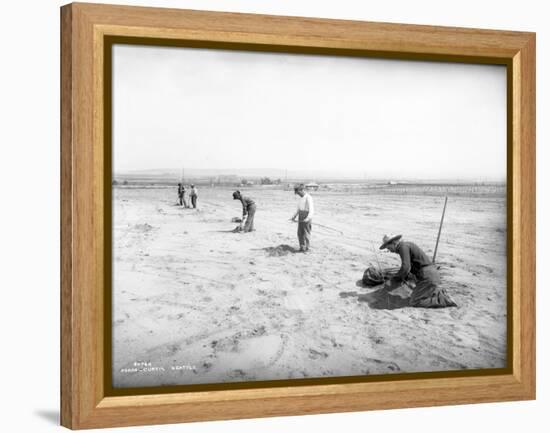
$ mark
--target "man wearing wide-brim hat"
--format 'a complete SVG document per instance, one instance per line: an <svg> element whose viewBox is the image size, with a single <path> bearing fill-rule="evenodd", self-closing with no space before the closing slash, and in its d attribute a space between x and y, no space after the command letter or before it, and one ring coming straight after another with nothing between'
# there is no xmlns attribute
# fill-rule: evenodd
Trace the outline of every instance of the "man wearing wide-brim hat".
<svg viewBox="0 0 550 433"><path fill-rule="evenodd" d="M410 302L410 306L416 307L435 308L449 307L457 305L440 285L441 281L439 273L436 267L422 249L412 242L402 240L402 235L389 236L385 235L380 249L386 249L399 255L401 259L401 266L398 272L391 280L392 282L403 283L407 277L409 273L413 274L417 280L416 286L411 295Z"/></svg>

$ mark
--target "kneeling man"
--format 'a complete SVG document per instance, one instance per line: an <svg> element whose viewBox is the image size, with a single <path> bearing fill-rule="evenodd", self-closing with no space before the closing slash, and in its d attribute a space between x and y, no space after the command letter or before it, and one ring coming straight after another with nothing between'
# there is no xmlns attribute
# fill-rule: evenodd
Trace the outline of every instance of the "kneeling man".
<svg viewBox="0 0 550 433"><path fill-rule="evenodd" d="M390 281L402 283L406 278L409 273L413 274L417 280L416 287L411 294L410 305L414 307L435 308L458 306L440 285L441 281L439 273L435 265L428 257L415 243L401 240L402 235L390 237L385 235L380 249L387 249L391 252L399 254L402 263L398 273Z"/></svg>

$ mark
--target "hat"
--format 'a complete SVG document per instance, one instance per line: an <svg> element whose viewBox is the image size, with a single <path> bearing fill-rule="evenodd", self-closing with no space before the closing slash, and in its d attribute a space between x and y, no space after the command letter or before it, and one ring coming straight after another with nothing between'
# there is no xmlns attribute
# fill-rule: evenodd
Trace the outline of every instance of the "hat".
<svg viewBox="0 0 550 433"><path fill-rule="evenodd" d="M383 238L383 242L381 246L380 247L381 250L386 248L388 245L394 241L398 240L402 238L402 235L396 235L392 236L384 235Z"/></svg>
<svg viewBox="0 0 550 433"><path fill-rule="evenodd" d="M235 190L237 191L233 192L233 199L237 199L239 198L241 194L239 190Z"/></svg>

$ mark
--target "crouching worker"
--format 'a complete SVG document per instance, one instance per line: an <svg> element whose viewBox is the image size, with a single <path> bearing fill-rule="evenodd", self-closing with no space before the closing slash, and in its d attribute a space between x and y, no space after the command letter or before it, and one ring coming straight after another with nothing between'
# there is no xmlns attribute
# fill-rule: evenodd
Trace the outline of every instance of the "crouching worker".
<svg viewBox="0 0 550 433"><path fill-rule="evenodd" d="M409 273L413 274L417 278L416 286L411 295L410 302L410 306L414 307L435 308L449 307L457 305L440 285L441 281L439 273L436 267L424 252L415 244L411 242L401 240L402 235L397 235L392 237L384 236L380 249L387 249L391 252L399 254L402 263L398 273L391 279L389 283L403 283Z"/></svg>
<svg viewBox="0 0 550 433"><path fill-rule="evenodd" d="M243 196L240 191L236 190L233 194L233 199L241 201L243 212L243 216L244 228L241 223L241 227L243 232L249 232L254 231L254 218L256 210L256 205L253 199Z"/></svg>

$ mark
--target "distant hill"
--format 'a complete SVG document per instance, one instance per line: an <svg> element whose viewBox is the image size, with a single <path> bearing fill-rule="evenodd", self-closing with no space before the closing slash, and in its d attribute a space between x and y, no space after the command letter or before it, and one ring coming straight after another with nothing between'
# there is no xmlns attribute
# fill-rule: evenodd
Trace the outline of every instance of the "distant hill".
<svg viewBox="0 0 550 433"><path fill-rule="evenodd" d="M184 174L186 178L191 178L196 177L200 178L207 177L225 176L254 177L276 177L285 178L285 170L275 169L197 169L190 169L184 168ZM115 176L147 176L170 177L180 178L182 174L182 169L166 168L161 169L129 170L115 172Z"/></svg>

